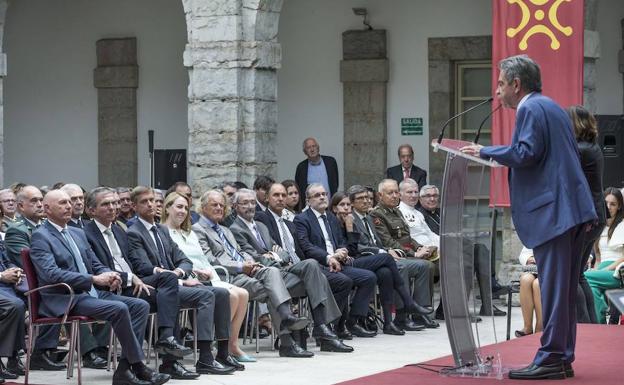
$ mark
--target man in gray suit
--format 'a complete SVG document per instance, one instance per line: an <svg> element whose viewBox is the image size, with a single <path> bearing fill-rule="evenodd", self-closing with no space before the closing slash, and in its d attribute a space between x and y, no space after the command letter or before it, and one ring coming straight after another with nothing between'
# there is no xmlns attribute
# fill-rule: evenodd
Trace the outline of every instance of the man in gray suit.
<svg viewBox="0 0 624 385"><path fill-rule="evenodd" d="M321 351L350 352L354 349L342 343L326 324L337 319L342 316L329 285L317 261L313 259L300 260L293 248L291 253L277 245L270 235L268 228L263 223L254 221L256 195L254 191L247 189L241 189L232 197L237 216L230 228L242 251L248 253L257 261L267 266L275 266L281 270L283 279L291 294L298 296L307 295L311 305L314 324L312 336L321 339ZM306 337L301 337L300 341L304 341Z"/></svg>
<svg viewBox="0 0 624 385"><path fill-rule="evenodd" d="M193 229L197 235L205 255L212 259L213 263L224 266L233 277L231 283L247 290L251 300L267 300L274 324L281 333L286 329L291 331L304 329L308 323L307 319L293 315L290 306L291 296L278 268L274 267L267 267L255 261L252 256L241 250L232 233L228 228L218 225L223 218L226 205L226 198L222 191L210 190L201 195L201 215L199 221L193 225ZM279 350L280 356L295 357L313 357L312 353L301 348L292 338L287 331L280 335L281 344Z"/></svg>

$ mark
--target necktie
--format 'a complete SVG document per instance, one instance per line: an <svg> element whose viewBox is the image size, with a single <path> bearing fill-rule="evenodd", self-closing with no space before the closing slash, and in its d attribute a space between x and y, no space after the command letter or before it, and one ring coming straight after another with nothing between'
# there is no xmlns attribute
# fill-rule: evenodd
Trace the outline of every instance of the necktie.
<svg viewBox="0 0 624 385"><path fill-rule="evenodd" d="M407 169L403 169L403 178L404 180L410 178L410 175L409 171L411 170Z"/></svg>
<svg viewBox="0 0 624 385"><path fill-rule="evenodd" d="M266 244L262 238L255 223L254 222L253 227L254 232L257 242L258 240L258 243L263 249L268 250Z"/></svg>
<svg viewBox="0 0 624 385"><path fill-rule="evenodd" d="M61 233L70 248L76 266L78 270L81 274L88 274L88 271L85 265L77 245L71 236L66 229L62 229ZM99 298L92 284L89 291L89 295L95 298Z"/></svg>
<svg viewBox="0 0 624 385"><path fill-rule="evenodd" d="M218 235L226 249L232 260L239 262L245 262L243 257L229 241L225 235L225 234L218 224L212 226L213 229Z"/></svg>
<svg viewBox="0 0 624 385"><path fill-rule="evenodd" d="M157 228L155 225L149 230L153 233L156 245L158 250L159 256L159 260L162 268L169 269L170 269L170 267L167 261L162 243L157 230Z"/></svg>
<svg viewBox="0 0 624 385"><path fill-rule="evenodd" d="M376 244L376 240L375 235L372 229L369 224L368 216L366 216L362 219L364 223L372 242Z"/></svg>
<svg viewBox="0 0 624 385"><path fill-rule="evenodd" d="M327 216L324 214L323 214L319 217L321 217L324 223L325 227L326 230L330 240L334 248L335 250L336 248L336 241L335 241L333 233L328 221Z"/></svg>
<svg viewBox="0 0 624 385"><path fill-rule="evenodd" d="M283 217L278 220L278 221L282 235L282 243L290 256L293 264L300 262L300 258L297 255L295 251L294 246L291 241L290 237L288 236L289 232L285 225Z"/></svg>
<svg viewBox="0 0 624 385"><path fill-rule="evenodd" d="M116 270L122 271L127 273L132 271L130 267L124 258L122 253L117 242L111 229L109 228L104 231L104 235L106 236L111 254L112 255Z"/></svg>

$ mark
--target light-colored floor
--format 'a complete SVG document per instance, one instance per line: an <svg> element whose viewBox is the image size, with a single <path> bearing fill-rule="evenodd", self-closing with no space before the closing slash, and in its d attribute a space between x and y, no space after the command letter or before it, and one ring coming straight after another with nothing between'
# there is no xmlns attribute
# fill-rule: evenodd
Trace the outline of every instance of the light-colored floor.
<svg viewBox="0 0 624 385"><path fill-rule="evenodd" d="M277 352L270 349L269 339L261 340L259 355L254 352L255 345L244 345L244 350L258 358L258 363L247 363L245 371L226 376L204 375L194 381L177 381L171 380L168 384L184 384L271 385L327 385L400 367L409 363L416 363L451 354L445 323L441 321L441 328L415 332L409 332L404 336L390 336L382 334L370 339L358 338L346 342L355 348L354 353L346 354L320 352L313 342L309 342L309 349L315 353L315 357L308 359L280 358ZM482 345L495 343L493 328L494 324L499 343L505 340L506 326L506 317L496 317L493 324L491 317L483 317L483 322L479 323L479 333ZM48 372L32 371L30 382L38 384L77 384L76 378L67 380L63 372ZM112 383L112 371L85 369L83 373L83 384L103 385ZM522 327L520 308L513 307L512 312L511 332ZM184 362L191 369L193 365L192 358ZM505 309L504 305L499 304L500 309Z"/></svg>

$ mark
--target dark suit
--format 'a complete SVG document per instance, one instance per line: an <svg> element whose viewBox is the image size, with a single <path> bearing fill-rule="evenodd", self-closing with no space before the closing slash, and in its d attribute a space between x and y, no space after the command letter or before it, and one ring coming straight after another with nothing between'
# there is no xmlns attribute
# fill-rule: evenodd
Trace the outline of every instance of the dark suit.
<svg viewBox="0 0 624 385"><path fill-rule="evenodd" d="M5 237L5 242L7 257L11 264L21 268L22 267L21 256L21 251L26 248L30 247L31 238L33 231L37 228L32 223L23 217L19 217L7 230Z"/></svg>
<svg viewBox="0 0 624 385"><path fill-rule="evenodd" d="M151 236L141 220L137 220L135 224L129 228L128 233L130 259L133 271L147 284L153 285L161 279L159 275L171 273L162 273L154 274L154 267L161 267L168 270L180 269L184 271L186 278L192 272L192 264L171 238L168 229L162 225L155 224L164 251L163 260L159 259L159 251ZM227 340L229 337L230 316L229 293L227 289L201 285L193 287L179 286L178 291L179 305L184 308L192 307L197 309L198 341Z"/></svg>
<svg viewBox="0 0 624 385"><path fill-rule="evenodd" d="M70 285L75 293L74 302L70 315L84 315L99 320L105 320L110 322L122 346L122 357L127 358L130 363L142 361L144 357L140 342L144 338L149 307L147 303L140 299L117 296L109 291L97 290L97 298L90 296L89 291L92 286L92 276L111 271L101 264L91 249L83 230L67 227L67 236L71 236L79 251L87 273L81 273L74 259L72 248L59 231L48 221L34 232L32 237L31 258L39 279L39 285L45 285L64 282ZM41 291L40 315L48 317L62 317L70 297L61 287Z"/></svg>
<svg viewBox="0 0 624 385"><path fill-rule="evenodd" d="M330 195L335 194L338 188L339 182L339 177L336 159L330 156L321 155L321 158L325 167L328 179L329 191ZM306 197L305 196L305 192L308 185L308 170L309 160L305 159L297 165L295 176L295 180L299 188L300 194L301 207L305 206Z"/></svg>
<svg viewBox="0 0 624 385"><path fill-rule="evenodd" d="M178 284L177 277L172 274L158 274L154 280L149 284L157 290L150 290L149 294L142 292L140 298L147 301L150 305L152 311L156 311L159 328L169 328L173 329L176 325L179 304L178 299ZM95 221L91 221L85 225L84 230L90 245L98 259L101 263L110 269L119 272L122 279L122 294L126 296L134 296L133 291L133 285L128 285L128 272L117 269L111 251L102 233L98 227ZM128 238L126 233L117 224L112 224L111 229L122 254L122 257L131 268L132 265L129 258Z"/></svg>
<svg viewBox="0 0 624 385"><path fill-rule="evenodd" d="M544 332L541 338L541 345L534 360L536 365L573 361L576 336L576 302L577 288L581 267L584 223L596 220L597 216L587 181L582 171L576 142L568 115L555 102L539 93L532 93L517 110L514 132L510 146L491 146L482 148L480 154L481 158L490 158L509 168L509 184L513 221L520 239L525 246L533 249L538 267L542 299Z"/></svg>
<svg viewBox="0 0 624 385"><path fill-rule="evenodd" d="M14 284L0 282L0 328L3 336L0 340L0 357L12 357L20 350L24 348L24 328L26 307L22 295L17 292ZM0 254L0 273L12 267L13 267L7 259L3 251Z"/></svg>
<svg viewBox="0 0 624 385"><path fill-rule="evenodd" d="M343 275L349 278L357 288L356 292L352 300L350 315L356 317L361 317L366 316L368 309L368 305L374 292L374 287L377 281L375 274L370 271L350 266L343 266L342 272L338 273L327 273L328 280L332 289L336 293L335 287L341 288L344 280ZM312 209L309 209L295 216L295 223L297 238L299 242L305 258L312 258L317 260L322 266L327 266L327 259L328 253L324 236L317 218ZM336 217L331 212L326 212L329 227L328 231L334 250L347 247L347 243L343 235ZM335 298L339 305L344 305L339 302L339 298ZM341 308L345 314L344 308ZM337 280L338 286L335 285Z"/></svg>
<svg viewBox="0 0 624 385"><path fill-rule="evenodd" d="M412 165L410 171L410 175L409 177L417 182L420 189L421 188L428 183L426 181L427 177L427 172L415 165ZM404 179L404 175L403 168L401 164L391 167L386 170L386 178L390 179L394 179L397 183L401 183Z"/></svg>
<svg viewBox="0 0 624 385"><path fill-rule="evenodd" d="M91 221L87 220L80 218L75 222L74 223L73 217L67 224L67 226L83 229L84 231L85 225Z"/></svg>

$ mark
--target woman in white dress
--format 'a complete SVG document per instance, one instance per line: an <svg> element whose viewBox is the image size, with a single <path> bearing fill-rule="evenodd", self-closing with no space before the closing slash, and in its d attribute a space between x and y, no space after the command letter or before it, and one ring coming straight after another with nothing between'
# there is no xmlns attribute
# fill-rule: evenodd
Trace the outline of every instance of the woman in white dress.
<svg viewBox="0 0 624 385"><path fill-rule="evenodd" d="M238 336L245 317L249 295L245 289L237 287L227 282L222 281L210 262L213 258L212 255L205 255L199 243L197 236L191 229L191 222L188 198L176 192L172 192L164 200L161 223L168 228L171 236L178 246L193 263L193 273L200 281L208 283L214 286L227 288L230 293L231 323L231 329L229 341L229 350L231 355L240 362L255 362L256 359L244 353L238 345Z"/></svg>

